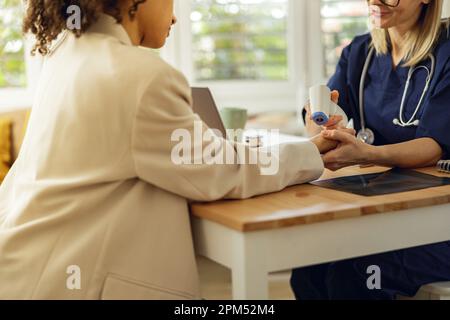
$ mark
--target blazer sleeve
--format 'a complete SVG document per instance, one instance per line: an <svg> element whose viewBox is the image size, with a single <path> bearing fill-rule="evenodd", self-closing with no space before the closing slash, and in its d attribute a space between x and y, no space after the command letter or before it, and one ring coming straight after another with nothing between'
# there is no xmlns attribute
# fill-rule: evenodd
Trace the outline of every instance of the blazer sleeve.
<svg viewBox="0 0 450 320"><path fill-rule="evenodd" d="M241 144L232 144L211 131L192 110L191 90L185 78L177 71L168 67L158 73L148 86L137 109L132 138L132 153L136 173L139 178L157 187L194 201L212 201L224 198L233 199L241 199L281 190L288 186L308 182L319 178L325 168L317 147L310 142L285 144L280 146L278 152L266 149L253 149ZM216 159L236 158L233 164L221 164L216 161L205 161L204 154L218 155L223 154L227 155ZM243 161L242 149L248 159L265 159L272 158L272 164L268 165L269 161ZM208 139L199 138L199 128L203 134L208 134ZM213 146L214 152L204 152ZM180 154L183 159L189 161L180 161ZM180 137L188 138L181 141ZM183 148L179 148L182 142Z"/></svg>

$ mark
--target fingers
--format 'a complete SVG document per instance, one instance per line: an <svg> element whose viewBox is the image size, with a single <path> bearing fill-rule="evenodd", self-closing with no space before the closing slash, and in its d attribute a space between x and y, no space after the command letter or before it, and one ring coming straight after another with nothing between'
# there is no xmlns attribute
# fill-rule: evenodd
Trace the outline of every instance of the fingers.
<svg viewBox="0 0 450 320"><path fill-rule="evenodd" d="M330 130L328 131L337 130L343 130L346 128L341 126L343 125L337 124L336 125L324 127L325 130Z"/></svg>
<svg viewBox="0 0 450 320"><path fill-rule="evenodd" d="M329 170L334 172L339 170L340 169L339 166L338 166L331 164L325 164L325 168Z"/></svg>
<svg viewBox="0 0 450 320"><path fill-rule="evenodd" d="M339 128L339 130L340 130L355 137L356 135L356 130L349 128Z"/></svg>
<svg viewBox="0 0 450 320"><path fill-rule="evenodd" d="M336 152L337 151L333 150L323 155L322 159L326 166L329 165L336 164L337 162L337 157Z"/></svg>
<svg viewBox="0 0 450 320"><path fill-rule="evenodd" d="M318 126L312 119L311 114L310 104L309 101L305 104L304 108L306 111L306 115L305 119L306 125L306 132L308 136L312 137L319 134L322 130L322 127Z"/></svg>
<svg viewBox="0 0 450 320"><path fill-rule="evenodd" d="M306 101L308 102L305 104L304 108L309 116L311 113L310 105L310 101Z"/></svg>
<svg viewBox="0 0 450 320"><path fill-rule="evenodd" d="M337 149L327 153L322 157L325 167L326 168L332 171L337 171L341 169L352 165L343 161L340 155L340 151Z"/></svg>
<svg viewBox="0 0 450 320"><path fill-rule="evenodd" d="M333 116L328 123L323 126L328 129L331 128L337 128L340 121L341 122L343 120L343 116L341 116L337 115L339 116Z"/></svg>
<svg viewBox="0 0 450 320"><path fill-rule="evenodd" d="M321 138L323 139L322 145L321 154L325 154L330 151L336 149L338 146L338 142L331 140Z"/></svg>
<svg viewBox="0 0 450 320"><path fill-rule="evenodd" d="M356 135L356 130L350 128L346 128L338 125L331 127L326 127L325 130L329 130L330 131L334 130L338 130L346 133L353 136L354 138Z"/></svg>
<svg viewBox="0 0 450 320"><path fill-rule="evenodd" d="M353 166L353 164L341 163L336 163L333 162L329 163L325 163L325 168L332 171L337 171L348 167Z"/></svg>
<svg viewBox="0 0 450 320"><path fill-rule="evenodd" d="M331 164L326 164L325 167L327 169L335 172L336 171L337 171L346 167L346 166L341 165L337 164L333 164L335 163Z"/></svg>
<svg viewBox="0 0 450 320"><path fill-rule="evenodd" d="M354 143L355 141L355 136L346 132L343 130L326 130L322 132L322 134L324 138L334 140L343 143Z"/></svg>
<svg viewBox="0 0 450 320"><path fill-rule="evenodd" d="M340 97L339 91L335 90L331 92L331 98L333 102L337 104L339 100L339 95Z"/></svg>

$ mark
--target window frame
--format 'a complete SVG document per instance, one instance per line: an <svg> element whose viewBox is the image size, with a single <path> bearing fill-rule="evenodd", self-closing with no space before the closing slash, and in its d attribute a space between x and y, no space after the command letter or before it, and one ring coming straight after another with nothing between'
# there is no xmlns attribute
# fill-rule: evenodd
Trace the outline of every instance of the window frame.
<svg viewBox="0 0 450 320"><path fill-rule="evenodd" d="M178 19L178 23L173 33L173 38L169 40L167 45L161 52L163 58L168 62L183 72L193 86L210 87L220 107L231 106L241 106L246 108L252 113L274 111L296 111L300 101L301 106L306 99L306 84L310 83L306 66L311 65L308 61L308 50L302 49L308 47L308 36L307 31L312 17L311 12L315 12L317 18L321 8L313 4L320 1L296 0L288 0L288 30L287 34L288 46L288 61L289 79L284 81L249 81L245 80L213 81L206 81L196 82L193 76L192 39L191 31L183 34L181 30L191 30L190 14L192 9L191 1L177 0L175 4L175 12ZM313 54L314 59L321 64L320 59L317 55ZM319 46L320 53L320 41L317 41Z"/></svg>
<svg viewBox="0 0 450 320"><path fill-rule="evenodd" d="M220 106L235 105L241 105L247 107L251 113L270 111L294 111L302 107L307 98L308 89L312 84L325 83L329 80L324 77L324 60L320 35L321 29L321 1L301 0L289 0L288 33L288 41L289 45L288 58L290 77L289 81L273 82L241 81L231 81L191 83L195 86L210 86ZM160 51L164 59L183 72L192 81L192 59L191 50L190 1L184 0L175 0L175 10L179 21L166 47ZM5 88L0 89L0 111L16 108L30 107L42 64L42 59L38 57L32 58L29 54L32 42L31 38L27 38L25 43L27 78L28 87L19 89ZM450 16L450 0L445 0L444 5L444 16Z"/></svg>
<svg viewBox="0 0 450 320"><path fill-rule="evenodd" d="M192 40L190 16L191 10L191 1L181 0L175 0L175 12L178 19L178 23L167 44L161 51L161 55L165 60L184 73L193 86L210 87L220 107L231 106L241 106L246 108L252 113L280 111L295 111L304 104L307 98L308 89L312 84L325 82L322 74L324 62L320 38L317 34L307 30L317 30L320 34L320 1L296 0L288 0L288 31L287 35L288 45L288 62L289 78L285 81L238 81L234 80L224 81L213 81L195 82L193 78ZM29 53L32 45L32 38L28 36L25 40L25 56L28 88L0 88L0 110L29 107L31 106L43 60L38 57L31 57Z"/></svg>

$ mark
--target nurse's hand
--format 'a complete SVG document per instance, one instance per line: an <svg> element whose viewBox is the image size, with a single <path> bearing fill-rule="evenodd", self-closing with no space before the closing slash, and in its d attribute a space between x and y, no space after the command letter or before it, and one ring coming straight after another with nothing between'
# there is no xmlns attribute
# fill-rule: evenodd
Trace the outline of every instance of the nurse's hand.
<svg viewBox="0 0 450 320"><path fill-rule="evenodd" d="M326 168L335 171L347 167L355 165L366 165L371 164L371 160L373 157L374 147L365 143L358 139L353 135L347 133L341 130L326 130L321 133L322 137L328 140L338 143L337 148L325 154L323 158Z"/></svg>
<svg viewBox="0 0 450 320"><path fill-rule="evenodd" d="M322 134L319 133L319 134L309 140L312 142L316 145L319 150L321 154L325 154L337 148L339 144L339 141L336 141L332 139L326 137ZM335 131L339 132L344 133L348 135L353 136L356 134L356 130L344 128L340 128Z"/></svg>
<svg viewBox="0 0 450 320"><path fill-rule="evenodd" d="M321 133L324 129L323 127L319 126L311 119L311 115L310 104L308 103L304 108L306 111L306 116L305 120L306 126L306 130L309 137L313 137ZM336 129L338 125L338 123L343 119L340 117L336 117L331 121L325 126L323 126L327 129ZM337 104L339 100L339 92L335 90L331 92L331 100L335 103Z"/></svg>

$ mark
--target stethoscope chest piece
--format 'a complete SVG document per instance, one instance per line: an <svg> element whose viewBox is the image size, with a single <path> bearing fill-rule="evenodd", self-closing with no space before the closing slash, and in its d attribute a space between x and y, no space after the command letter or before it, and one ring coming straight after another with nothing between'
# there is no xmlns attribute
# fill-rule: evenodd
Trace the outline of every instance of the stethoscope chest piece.
<svg viewBox="0 0 450 320"><path fill-rule="evenodd" d="M368 128L367 128L360 130L358 133L357 138L367 144L372 145L375 143L375 136L374 132L370 129Z"/></svg>

